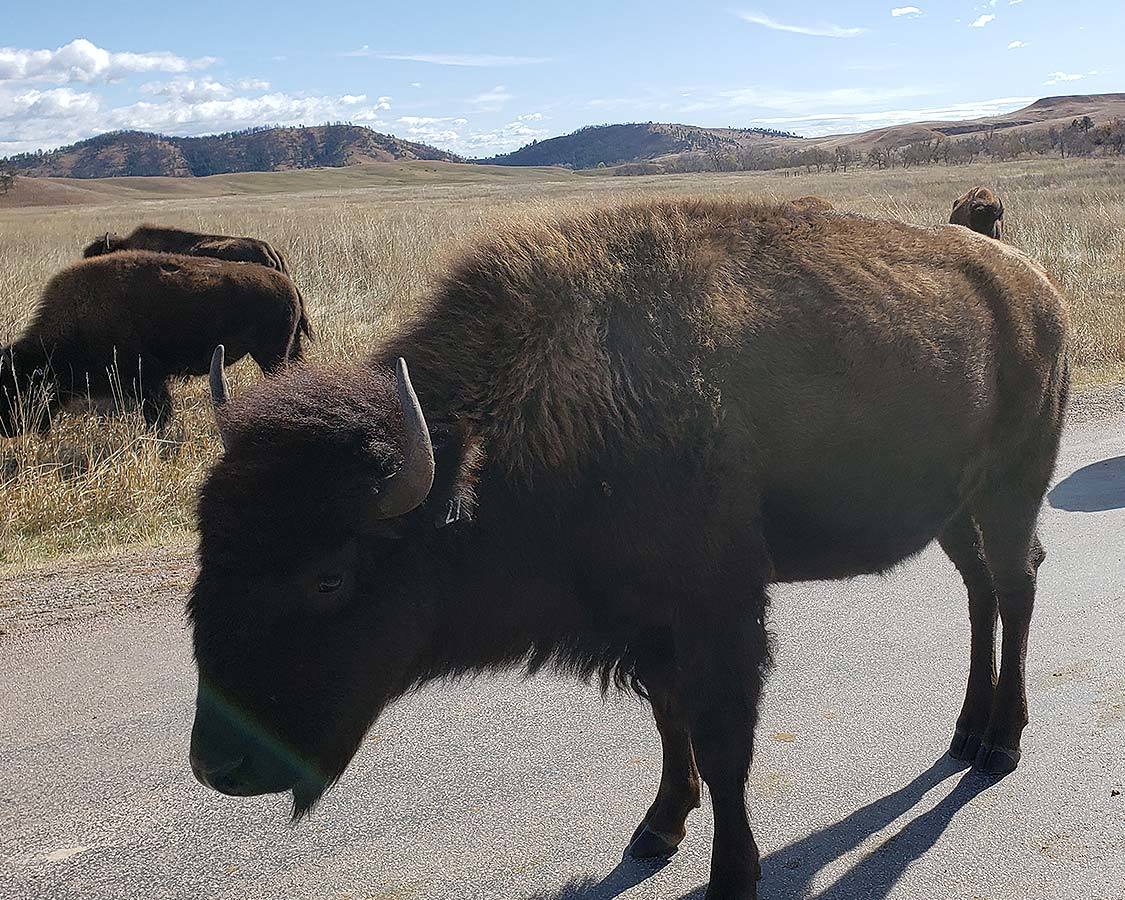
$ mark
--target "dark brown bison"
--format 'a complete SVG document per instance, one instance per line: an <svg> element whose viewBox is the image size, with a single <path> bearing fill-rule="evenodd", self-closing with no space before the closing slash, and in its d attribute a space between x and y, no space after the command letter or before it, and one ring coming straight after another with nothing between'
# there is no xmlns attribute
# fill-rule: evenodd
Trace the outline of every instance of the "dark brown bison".
<svg viewBox="0 0 1125 900"><path fill-rule="evenodd" d="M255 238L209 234L143 223L124 238L110 231L84 247L83 256L87 258L125 250L142 250L207 257L236 262L256 263L276 270L291 278L291 273L283 255L268 243ZM302 298L301 332L308 338L313 337L311 326L306 315Z"/></svg>
<svg viewBox="0 0 1125 900"><path fill-rule="evenodd" d="M274 373L289 361L302 359L301 302L290 278L272 269L212 259L143 251L128 251L80 261L51 278L29 325L11 346L0 349L0 425L8 435L28 425L24 399L43 389L51 396L50 411L89 400L98 405L116 405L123 400L137 400L148 424L163 425L172 411L167 382L174 378L206 374L216 345L224 343L231 363L249 354L265 373Z"/></svg>
<svg viewBox="0 0 1125 900"><path fill-rule="evenodd" d="M978 186L965 193L954 202L949 223L964 226L984 235L998 239L1003 238L1003 226L1004 208L1001 200L990 188Z"/></svg>
<svg viewBox="0 0 1125 900"><path fill-rule="evenodd" d="M198 505L200 569L189 603L199 681L190 763L201 782L230 795L290 791L299 818L343 772L375 718L390 702L429 680L512 666L550 667L640 691L650 699L665 753L659 791L629 844L635 857L668 855L684 837L687 814L700 803L700 775L709 788L716 818L708 898L753 898L760 870L744 797L762 678L769 659L765 619L769 584L885 571L938 539L968 585L972 640L967 693L950 752L992 774L1015 767L1025 722L1024 655L1041 551L1035 523L1056 456L1067 391L1066 311L1048 277L1021 254L948 226L928 229L856 216L803 214L791 206L712 201L663 201L584 214L499 234L461 260L410 322L385 339L365 364L333 371L299 370L258 386L218 411L227 451L205 480ZM1001 669L995 684L993 652L997 612L1005 625Z"/></svg>

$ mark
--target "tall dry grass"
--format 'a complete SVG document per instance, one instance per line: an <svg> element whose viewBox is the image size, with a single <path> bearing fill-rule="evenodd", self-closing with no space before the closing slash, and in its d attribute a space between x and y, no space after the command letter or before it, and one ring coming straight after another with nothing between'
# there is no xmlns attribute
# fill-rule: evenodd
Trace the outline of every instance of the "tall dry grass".
<svg viewBox="0 0 1125 900"><path fill-rule="evenodd" d="M310 193L117 202L100 206L0 210L0 342L8 342L26 319L48 277L78 256L84 243L105 230L127 231L144 220L217 232L260 236L286 250L320 336L310 349L313 359L338 360L362 355L374 335L425 292L457 247L501 223L640 196L710 194L780 198L816 192L846 209L919 223L945 222L953 199L972 184L986 183L1000 190L1007 208L1008 240L1044 264L1056 276L1071 302L1075 331L1073 351L1080 383L1125 376L1125 165L1094 161L1039 161L1032 163L796 177L755 173L637 178L575 178L447 184L433 183ZM0 566L11 567L62 554L96 552L129 543L175 540L190 532L195 488L218 449L202 383L177 389L175 426L161 438L146 431L136 413L108 419L91 416L61 416L47 435L26 435L0 444ZM260 376L250 365L239 365L233 388Z"/></svg>

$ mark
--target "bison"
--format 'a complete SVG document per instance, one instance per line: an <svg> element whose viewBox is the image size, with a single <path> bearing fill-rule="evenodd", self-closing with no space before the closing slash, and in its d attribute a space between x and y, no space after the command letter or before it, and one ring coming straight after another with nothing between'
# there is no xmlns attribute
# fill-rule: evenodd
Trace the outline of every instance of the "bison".
<svg viewBox="0 0 1125 900"><path fill-rule="evenodd" d="M124 250L139 250L211 257L231 261L257 263L289 275L289 271L282 255L266 242L253 238L209 234L143 223L124 238L110 231L91 242L83 249L83 257L88 258Z"/></svg>
<svg viewBox="0 0 1125 900"><path fill-rule="evenodd" d="M1004 210L1002 201L990 188L979 186L970 190L955 200L949 222L969 228L977 232L996 239L1002 239Z"/></svg>
<svg viewBox="0 0 1125 900"><path fill-rule="evenodd" d="M298 293L288 276L264 267L189 256L143 251L126 251L79 261L55 275L46 286L30 323L11 346L0 349L0 425L8 435L32 424L20 411L22 400L44 389L50 397L49 412L86 399L101 405L137 398L146 422L160 428L172 413L168 382L175 378L206 374L216 345L224 343L232 363L249 354L266 374L275 373L288 362L302 359L303 310Z"/></svg>
<svg viewBox="0 0 1125 900"><path fill-rule="evenodd" d="M209 234L143 223L124 238L110 231L87 245L83 251L84 259L125 250L142 250L207 257L236 262L256 263L276 270L292 279L285 257L268 243L255 238ZM304 337L312 339L313 332L305 311L303 296L301 300L302 312L300 328Z"/></svg>
<svg viewBox="0 0 1125 900"><path fill-rule="evenodd" d="M289 372L231 400L215 378L218 421L227 449L205 479L198 503L199 569L188 603L199 680L189 761L200 782L231 796L291 791L296 820L340 777L378 715L393 700L432 680L509 667L551 668L637 691L649 699L665 755L659 789L628 845L636 858L674 852L706 782L716 819L708 900L755 898L760 866L744 799L762 679L771 658L765 623L770 584L883 572L937 540L962 574L969 596L971 648L967 691L950 750L990 774L1014 768L1027 715L1024 657L1041 549L1035 522L1054 465L1068 388L1066 308L1044 272L1017 251L953 227L926 228L850 215L805 215L792 206L718 200L662 200L502 230L466 254L409 320L383 338L365 362L346 368ZM998 682L993 665L997 613L1005 627Z"/></svg>

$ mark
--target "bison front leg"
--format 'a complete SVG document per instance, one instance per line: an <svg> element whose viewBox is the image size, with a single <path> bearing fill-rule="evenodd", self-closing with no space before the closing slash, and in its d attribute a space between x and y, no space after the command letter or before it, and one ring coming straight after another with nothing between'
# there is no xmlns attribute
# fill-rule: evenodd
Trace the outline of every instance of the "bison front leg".
<svg viewBox="0 0 1125 900"><path fill-rule="evenodd" d="M995 649L998 611L998 604L991 573L985 561L978 528L967 512L961 512L950 522L939 537L940 545L961 574L968 593L971 642L969 673L965 698L956 725L949 752L954 759L971 762L975 760L990 717L997 678Z"/></svg>
<svg viewBox="0 0 1125 900"><path fill-rule="evenodd" d="M760 873L759 853L751 831L745 799L745 788L753 751L753 743L763 671L769 655L763 618L766 604L766 568L741 566L730 569L730 576L705 596L693 597L681 611L677 641L691 740L698 768L711 796L714 816L714 833L709 885L705 900L756 900Z"/></svg>
<svg viewBox="0 0 1125 900"><path fill-rule="evenodd" d="M687 716L675 688L675 673L670 665L659 666L655 664L638 667L638 674L651 702L653 715L662 745L662 774L656 798L630 840L626 853L637 859L668 857L674 853L686 835L686 820L689 813L700 805L701 789L699 775L695 762Z"/></svg>

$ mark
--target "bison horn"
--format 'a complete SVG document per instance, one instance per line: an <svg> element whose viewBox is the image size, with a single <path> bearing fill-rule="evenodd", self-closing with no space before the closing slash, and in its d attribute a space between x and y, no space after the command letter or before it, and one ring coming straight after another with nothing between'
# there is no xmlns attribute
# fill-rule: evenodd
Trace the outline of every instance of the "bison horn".
<svg viewBox="0 0 1125 900"><path fill-rule="evenodd" d="M225 372L225 347L220 343L215 349L212 357L209 376L212 404L216 415L216 419L224 449L228 446L219 415L219 410L229 401L230 394Z"/></svg>
<svg viewBox="0 0 1125 900"><path fill-rule="evenodd" d="M111 232L106 232L104 239L105 250L107 253L111 251Z"/></svg>
<svg viewBox="0 0 1125 900"><path fill-rule="evenodd" d="M432 488L435 472L434 452L427 424L419 401L411 383L405 359L399 358L396 364L396 386L406 438L403 467L383 481L378 492L376 518L380 520L395 518L411 511L423 503Z"/></svg>

